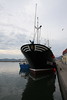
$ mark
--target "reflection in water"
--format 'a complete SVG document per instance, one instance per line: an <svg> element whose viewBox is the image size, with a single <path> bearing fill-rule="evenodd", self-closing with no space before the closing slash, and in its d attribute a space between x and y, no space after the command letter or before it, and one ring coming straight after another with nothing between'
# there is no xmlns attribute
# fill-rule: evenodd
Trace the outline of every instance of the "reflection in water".
<svg viewBox="0 0 67 100"><path fill-rule="evenodd" d="M20 73L21 77L25 77L24 78L28 77L29 73L30 73L29 68L20 68L19 75Z"/></svg>
<svg viewBox="0 0 67 100"><path fill-rule="evenodd" d="M47 76L41 76L37 77L31 76L31 75L30 71L25 68L26 69L21 68L23 69L20 69L19 75L20 73L22 77L23 75L25 79L27 76L28 80L28 81L25 89L23 93L22 92L22 96L21 100L43 100L41 99L50 100L54 100L54 98L53 94L55 91L55 84L56 74L54 73Z"/></svg>
<svg viewBox="0 0 67 100"><path fill-rule="evenodd" d="M37 81L32 80L32 78L30 78L30 74L29 76L27 75L31 73L28 72L27 70L27 74L25 70L25 74L24 77L21 78L19 75L20 74L21 75L23 71L19 69L19 63L17 62L0 62L0 100L34 100L32 99L37 100L35 99L39 100L37 99L42 100L42 99L45 100L62 100L62 99L59 88L57 77L56 76L56 81L55 79L55 75L50 76L46 78L42 77L43 78L39 77L35 77L35 80ZM26 79L23 78L25 77ZM19 74L18 73L19 70ZM55 88L56 86L56 90ZM39 79L41 80L38 80Z"/></svg>
<svg viewBox="0 0 67 100"><path fill-rule="evenodd" d="M54 74L50 76L49 77L38 80L34 81L30 76L28 79L28 81L25 89L23 93L22 94L22 99L20 100L54 100L53 95L53 94L55 90L55 81L56 75Z"/></svg>

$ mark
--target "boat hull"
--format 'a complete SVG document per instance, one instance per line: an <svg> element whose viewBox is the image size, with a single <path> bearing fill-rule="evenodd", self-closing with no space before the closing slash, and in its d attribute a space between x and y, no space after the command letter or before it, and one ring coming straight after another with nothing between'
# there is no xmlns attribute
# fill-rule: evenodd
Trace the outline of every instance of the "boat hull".
<svg viewBox="0 0 67 100"><path fill-rule="evenodd" d="M48 73L51 72L55 67L56 69L56 64L54 58L54 56L51 50L47 47L43 45L39 44L26 44L28 45L23 45L21 48L21 50L24 55L28 61L29 65L30 65L30 69L31 73L36 74L34 73L39 73L42 72L40 73L44 72L42 73L46 72Z"/></svg>

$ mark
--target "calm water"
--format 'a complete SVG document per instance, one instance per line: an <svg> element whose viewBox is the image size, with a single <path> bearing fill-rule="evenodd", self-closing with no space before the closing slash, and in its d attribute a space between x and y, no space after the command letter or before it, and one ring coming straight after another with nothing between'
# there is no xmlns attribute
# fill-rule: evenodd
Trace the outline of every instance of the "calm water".
<svg viewBox="0 0 67 100"><path fill-rule="evenodd" d="M0 62L0 100L62 100L62 99L58 83L57 76L49 76L39 80L32 80L32 78L28 77L22 77L21 73L20 75L19 72L20 70L19 63L11 62Z"/></svg>

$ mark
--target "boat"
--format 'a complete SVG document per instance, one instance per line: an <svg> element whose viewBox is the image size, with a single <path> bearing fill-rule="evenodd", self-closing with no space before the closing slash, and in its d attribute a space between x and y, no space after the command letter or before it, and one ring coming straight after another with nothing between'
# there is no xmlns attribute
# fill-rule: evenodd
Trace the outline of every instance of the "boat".
<svg viewBox="0 0 67 100"><path fill-rule="evenodd" d="M39 41L39 37L38 39L39 35L39 31L41 31L41 29L42 25L39 26L38 23L39 25L38 18L37 16L37 26L34 26L35 29L37 33L37 43L33 43L36 41L31 41L31 39L29 44L26 44L21 47L21 52L23 53L27 60L30 66L30 74L32 75L33 73L34 76L42 74L47 74L52 73L56 71L56 68L55 57L50 47L43 44L40 44Z"/></svg>
<svg viewBox="0 0 67 100"><path fill-rule="evenodd" d="M27 60L25 58L23 61L22 59L19 63L20 67L20 69L25 68L29 68L29 64Z"/></svg>
<svg viewBox="0 0 67 100"><path fill-rule="evenodd" d="M28 71L30 66L29 65L26 59L25 59L19 62L21 63L19 63L20 69L20 73L23 72L27 72Z"/></svg>
<svg viewBox="0 0 67 100"><path fill-rule="evenodd" d="M29 72L29 65L26 59L23 60L19 62L21 63L19 63L20 69L19 74L22 74L24 76L28 74Z"/></svg>
<svg viewBox="0 0 67 100"><path fill-rule="evenodd" d="M41 44L25 44L27 45L23 45L21 48L22 53L23 53L28 61L28 62L30 66L30 73L35 75L41 73L42 75L45 71L47 75L49 73L50 73L56 70L56 65L54 56L51 50L49 50L51 49Z"/></svg>

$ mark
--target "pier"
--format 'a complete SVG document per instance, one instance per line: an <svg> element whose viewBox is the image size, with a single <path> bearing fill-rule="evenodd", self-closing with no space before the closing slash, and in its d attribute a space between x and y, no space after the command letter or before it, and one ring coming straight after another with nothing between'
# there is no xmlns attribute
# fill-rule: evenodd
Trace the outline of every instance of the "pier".
<svg viewBox="0 0 67 100"><path fill-rule="evenodd" d="M57 72L59 84L62 95L64 100L67 100L67 64L64 64L62 61L58 60L56 61L57 65Z"/></svg>

